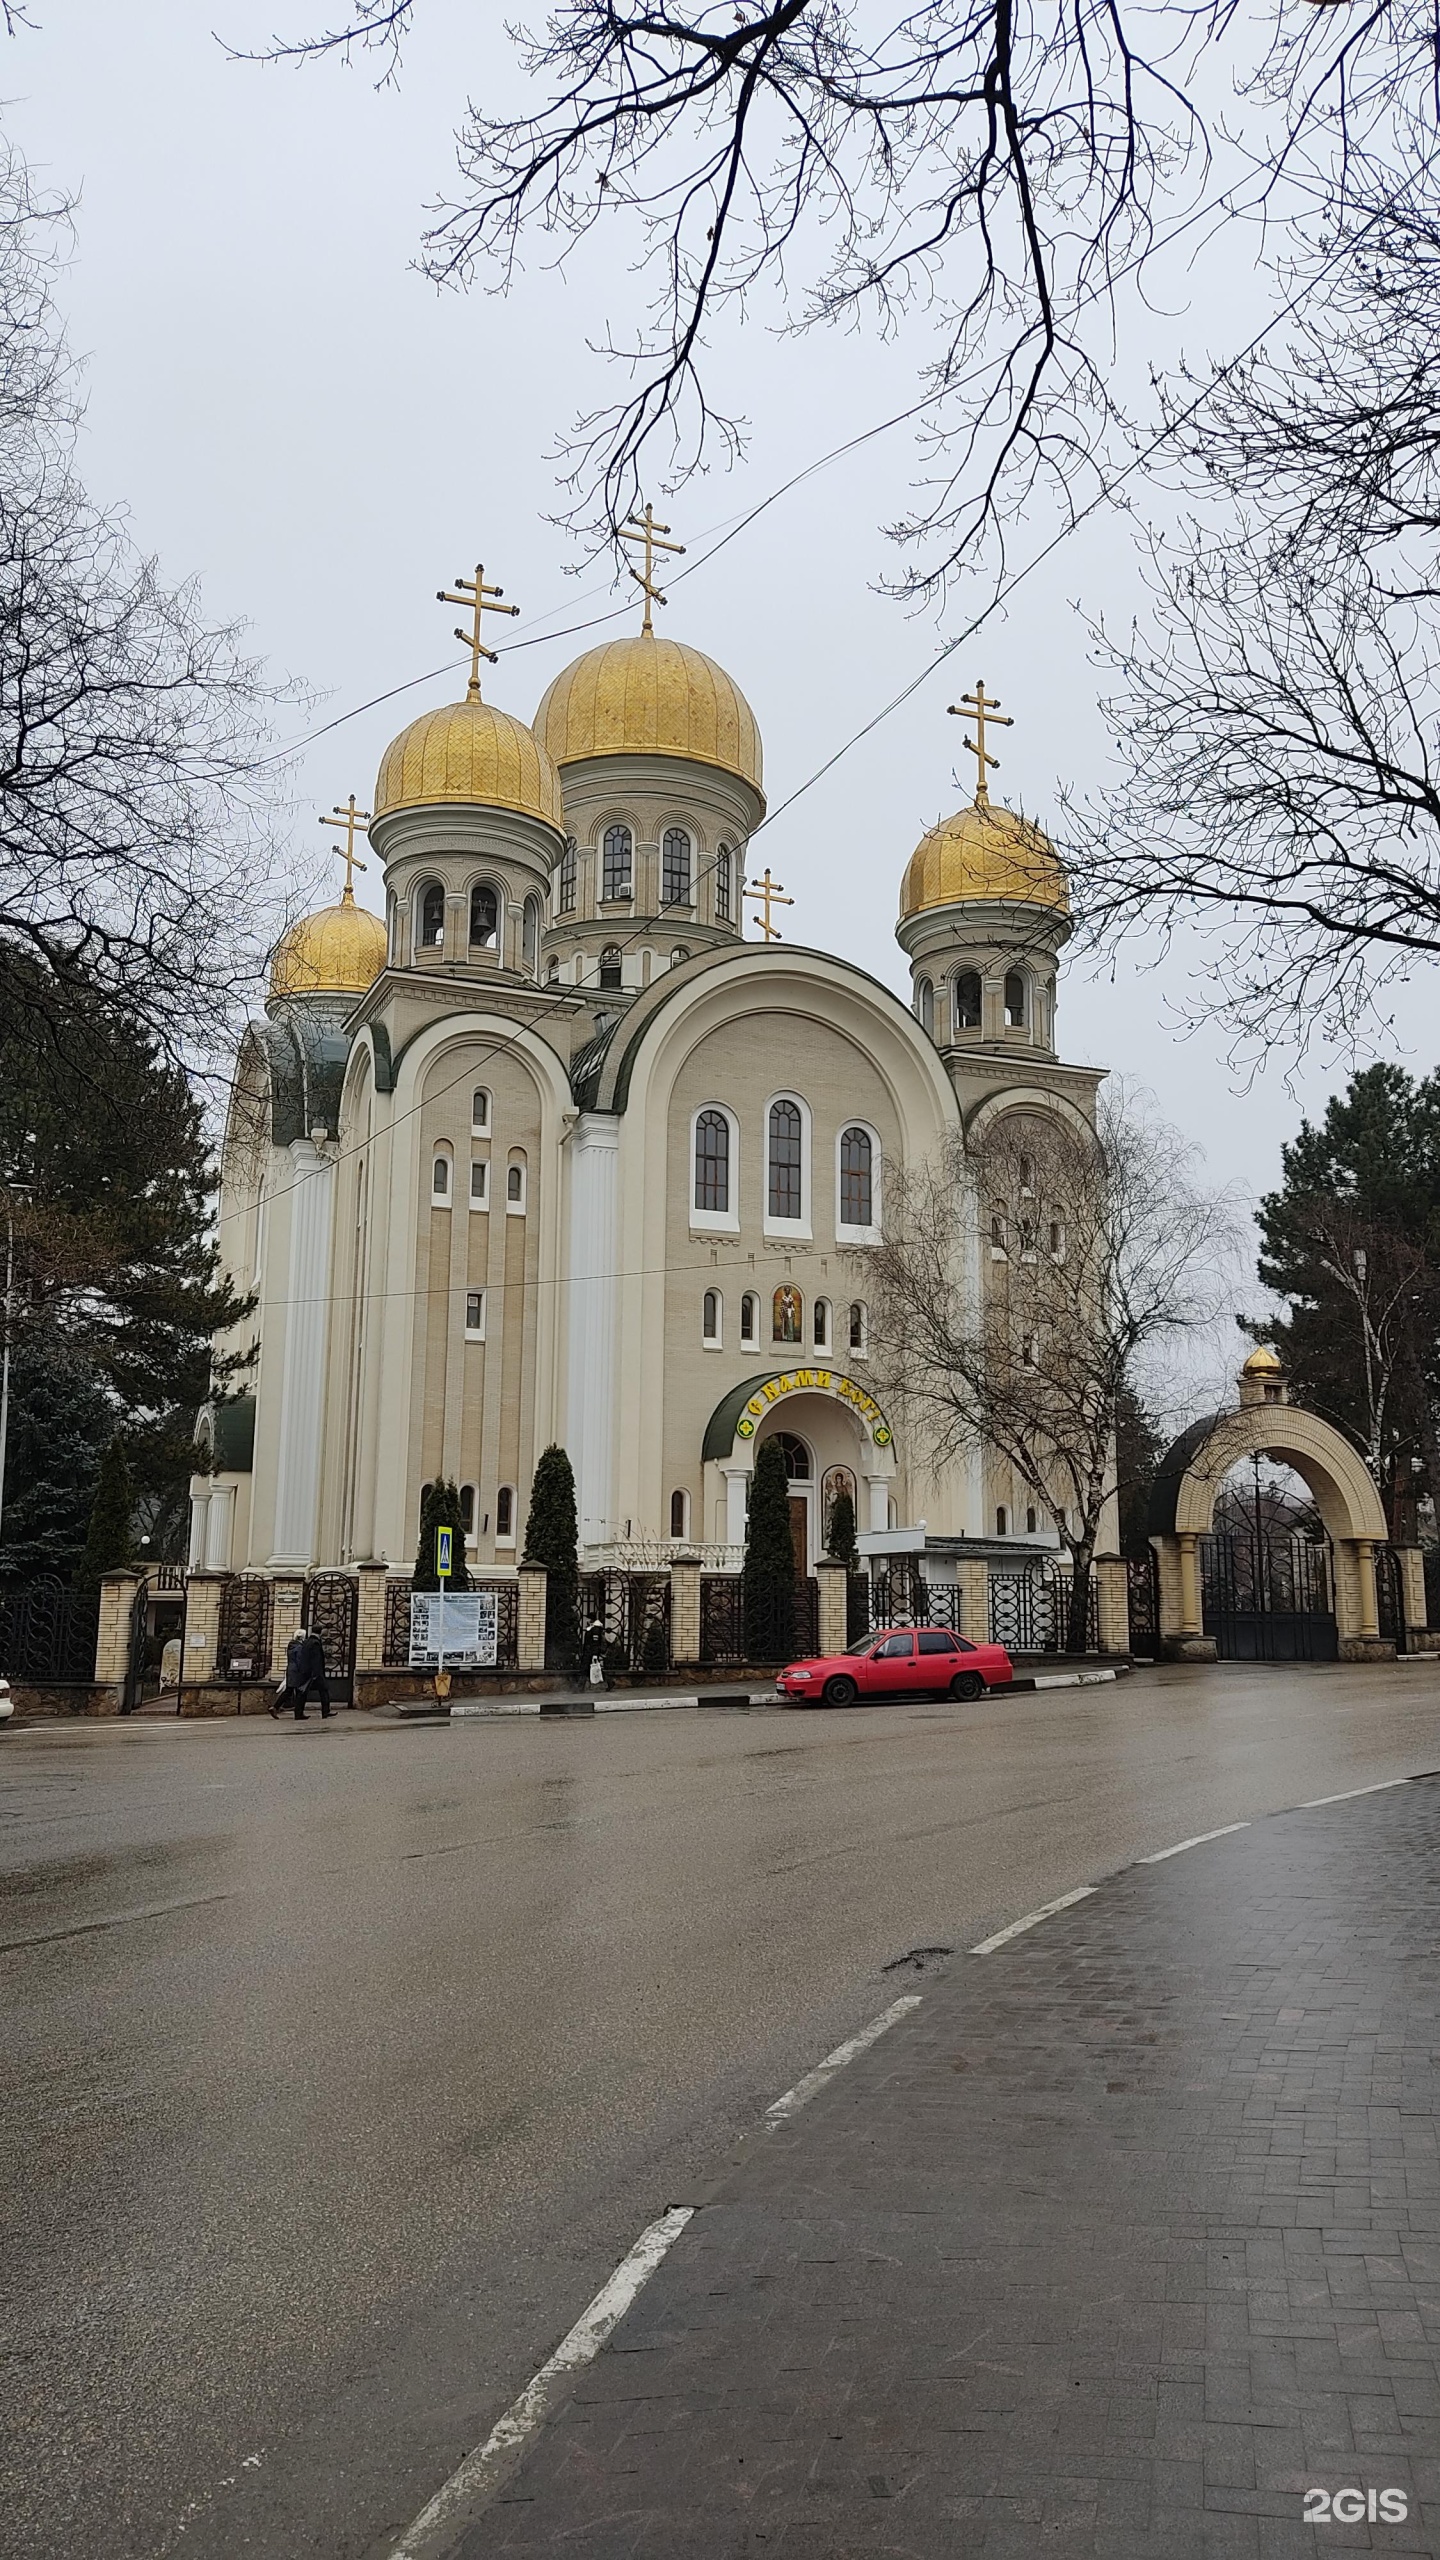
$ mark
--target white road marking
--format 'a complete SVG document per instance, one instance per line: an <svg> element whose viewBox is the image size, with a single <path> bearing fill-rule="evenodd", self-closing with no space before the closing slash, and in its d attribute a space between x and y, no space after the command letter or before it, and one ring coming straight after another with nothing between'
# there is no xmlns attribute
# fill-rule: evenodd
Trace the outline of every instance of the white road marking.
<svg viewBox="0 0 1440 2560"><path fill-rule="evenodd" d="M770 2130L787 2121L836 2074L921 2002L921 1995L905 1995L897 2000L866 2027L843 2043L766 2109L764 2123Z"/></svg>
<svg viewBox="0 0 1440 2560"><path fill-rule="evenodd" d="M1197 1846L1216 1839L1227 1836L1244 1828L1251 1827L1249 1821L1240 1821L1199 1835L1195 1835L1169 1847L1140 1859L1137 1863L1160 1863Z"/></svg>
<svg viewBox="0 0 1440 2560"><path fill-rule="evenodd" d="M647 2228L573 2327L480 2446L469 2453L395 2545L391 2560L419 2560L457 2520L461 2510L483 2496L542 2424L563 2378L593 2359L693 2215L693 2206L672 2207Z"/></svg>
<svg viewBox="0 0 1440 2560"><path fill-rule="evenodd" d="M1084 1885L1050 1902L983 1940L968 1950L973 1955L988 1955L1045 1919L1095 1893L1098 1888L1092 1885Z"/></svg>
<svg viewBox="0 0 1440 2560"><path fill-rule="evenodd" d="M1305 1800L1298 1809L1314 1809L1341 1801L1345 1801L1374 1792L1384 1791L1390 1788L1410 1782L1408 1778L1398 1778L1352 1789L1317 1799Z"/></svg>

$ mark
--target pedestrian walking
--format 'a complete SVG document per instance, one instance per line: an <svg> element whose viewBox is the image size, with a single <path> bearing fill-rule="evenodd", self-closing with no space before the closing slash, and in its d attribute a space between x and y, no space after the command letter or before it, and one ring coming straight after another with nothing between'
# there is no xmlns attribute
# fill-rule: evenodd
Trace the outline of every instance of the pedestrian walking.
<svg viewBox="0 0 1440 2560"><path fill-rule="evenodd" d="M295 1720L305 1720L305 1701L313 1694L318 1697L323 1719L329 1719L332 1709L327 1679L323 1642L319 1632L298 1628L287 1648L284 1681L270 1709L271 1716L278 1719L287 1704L293 1705Z"/></svg>
<svg viewBox="0 0 1440 2560"><path fill-rule="evenodd" d="M587 1627L585 1635L586 1677L591 1692L608 1686L605 1659L607 1647L606 1631L603 1621L595 1620Z"/></svg>

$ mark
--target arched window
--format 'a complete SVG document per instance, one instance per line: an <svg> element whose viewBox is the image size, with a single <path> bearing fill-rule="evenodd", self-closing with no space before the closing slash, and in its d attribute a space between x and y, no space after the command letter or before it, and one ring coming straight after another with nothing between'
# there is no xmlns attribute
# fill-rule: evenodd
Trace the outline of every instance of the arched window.
<svg viewBox="0 0 1440 2560"><path fill-rule="evenodd" d="M571 837L566 843L558 869L556 892L556 910L560 915L574 912L577 900L578 859L575 841Z"/></svg>
<svg viewBox="0 0 1440 2560"><path fill-rule="evenodd" d="M602 898L606 900L627 899L632 895L632 851L633 841L630 828L616 824L605 831L602 850Z"/></svg>
<svg viewBox="0 0 1440 2560"><path fill-rule="evenodd" d="M474 1132L488 1132L490 1124L491 1099L489 1091L484 1088L475 1088L472 1094L472 1110L471 1127Z"/></svg>
<svg viewBox="0 0 1440 2560"><path fill-rule="evenodd" d="M785 1097L772 1103L768 1117L768 1213L771 1218L799 1222L803 1215L803 1187L802 1116L798 1103Z"/></svg>
<svg viewBox="0 0 1440 2560"><path fill-rule="evenodd" d="M496 1544L515 1544L515 1494L513 1486L503 1485L498 1489L496 1503Z"/></svg>
<svg viewBox="0 0 1440 2560"><path fill-rule="evenodd" d="M429 1495L432 1489L432 1482L428 1480L420 1487L419 1504L419 1522L423 1526L425 1506Z"/></svg>
<svg viewBox="0 0 1440 2560"><path fill-rule="evenodd" d="M996 1512L996 1534L1003 1537L1008 1534L1008 1513L1005 1506L998 1506Z"/></svg>
<svg viewBox="0 0 1440 2560"><path fill-rule="evenodd" d="M920 978L916 985L916 1008L920 1022L925 1031L933 1037L935 1026L935 1004L933 983L927 978Z"/></svg>
<svg viewBox="0 0 1440 2560"><path fill-rule="evenodd" d="M714 871L713 908L715 921L727 923L731 921L732 907L732 855L729 847L722 844L717 853Z"/></svg>
<svg viewBox="0 0 1440 2560"><path fill-rule="evenodd" d="M507 1170L507 1191L506 1198L507 1212L511 1214L523 1214L526 1204L526 1158L522 1152L516 1151L510 1158Z"/></svg>
<svg viewBox="0 0 1440 2560"><path fill-rule="evenodd" d="M981 980L978 972L971 969L959 972L954 982L954 1019L957 1030L964 1028L979 1028L981 1021Z"/></svg>
<svg viewBox="0 0 1440 2560"><path fill-rule="evenodd" d="M1006 1025L1010 1027L1023 1027L1026 1019L1026 988L1023 974L1017 970L1006 974L1004 981L1004 1009Z"/></svg>
<svg viewBox="0 0 1440 2560"><path fill-rule="evenodd" d="M598 977L600 991L619 991L622 987L622 956L619 946L611 945L603 949L600 956Z"/></svg>
<svg viewBox="0 0 1440 2560"><path fill-rule="evenodd" d="M759 1299L757 1294L748 1291L741 1297L740 1334L742 1348L757 1349L759 1344Z"/></svg>
<svg viewBox="0 0 1440 2560"><path fill-rule="evenodd" d="M719 1348L721 1344L722 1302L720 1293L713 1289L703 1292L702 1309L702 1342L706 1347Z"/></svg>
<svg viewBox="0 0 1440 2560"><path fill-rule="evenodd" d="M863 1302L851 1302L848 1315L848 1337L849 1349L854 1353L863 1353L867 1346L867 1313Z"/></svg>
<svg viewBox="0 0 1440 2560"><path fill-rule="evenodd" d="M434 949L443 948L445 936L445 893L443 884L433 881L424 885L419 898L420 930L420 947Z"/></svg>
<svg viewBox="0 0 1440 2560"><path fill-rule="evenodd" d="M827 1299L820 1297L815 1300L813 1311L813 1338L815 1349L820 1350L828 1348L830 1339L830 1305Z"/></svg>
<svg viewBox="0 0 1440 2560"><path fill-rule="evenodd" d="M554 985L559 983L560 977L560 962L557 954L551 953L547 965L547 984Z"/></svg>
<svg viewBox="0 0 1440 2560"><path fill-rule="evenodd" d="M778 1344L797 1345L803 1340L803 1299L800 1290L792 1284L786 1283L774 1290L772 1305L772 1340Z"/></svg>
<svg viewBox="0 0 1440 2560"><path fill-rule="evenodd" d="M472 1209L484 1210L489 1208L489 1161L484 1158L472 1158L470 1169L470 1204Z"/></svg>
<svg viewBox="0 0 1440 2560"><path fill-rule="evenodd" d="M670 1535L672 1539L683 1540L688 1534L687 1524L689 1497L683 1489L675 1489L670 1496Z"/></svg>
<svg viewBox="0 0 1440 2560"><path fill-rule="evenodd" d="M533 977L538 973L541 913L539 900L531 895L524 902L522 925L522 960L525 971Z"/></svg>
<svg viewBox="0 0 1440 2560"><path fill-rule="evenodd" d="M432 1159L432 1176L431 1197L434 1204L449 1207L451 1200L452 1163L449 1147L441 1145L436 1147Z"/></svg>
<svg viewBox="0 0 1440 2560"><path fill-rule="evenodd" d="M683 829L671 827L665 831L662 841L662 903L665 907L690 905L691 900L692 853L690 836Z"/></svg>
<svg viewBox="0 0 1440 2560"><path fill-rule="evenodd" d="M475 1524L475 1486L469 1482L459 1487L461 1524L465 1539L469 1542L473 1540Z"/></svg>
<svg viewBox="0 0 1440 2560"><path fill-rule="evenodd" d="M787 1479L807 1481L811 1474L811 1462L809 1449L802 1439L790 1432L784 1430L775 1432L774 1437L784 1459Z"/></svg>
<svg viewBox="0 0 1440 2560"><path fill-rule="evenodd" d="M728 1214L730 1207L730 1124L728 1114L710 1107L699 1114L695 1123L694 1162L694 1206L698 1211L714 1215Z"/></svg>
<svg viewBox="0 0 1440 2560"><path fill-rule="evenodd" d="M1037 1512L1035 1506L1028 1506L1026 1513L1026 1534L1035 1534L1037 1530Z"/></svg>
<svg viewBox="0 0 1440 2560"><path fill-rule="evenodd" d="M472 949L498 950L499 933L499 900L497 890L489 884L477 883L471 888L469 914L469 940Z"/></svg>
<svg viewBox="0 0 1440 2560"><path fill-rule="evenodd" d="M846 1229L870 1229L874 1221L874 1149L870 1134L863 1127L851 1126L843 1130L840 1141L838 1220Z"/></svg>
<svg viewBox="0 0 1440 2560"><path fill-rule="evenodd" d="M992 1257L1004 1258L1007 1248L1006 1223L1002 1213L994 1212L990 1220L990 1236Z"/></svg>
<svg viewBox="0 0 1440 2560"><path fill-rule="evenodd" d="M691 955L687 946L675 946L672 950L670 956L670 965L673 969L684 964Z"/></svg>

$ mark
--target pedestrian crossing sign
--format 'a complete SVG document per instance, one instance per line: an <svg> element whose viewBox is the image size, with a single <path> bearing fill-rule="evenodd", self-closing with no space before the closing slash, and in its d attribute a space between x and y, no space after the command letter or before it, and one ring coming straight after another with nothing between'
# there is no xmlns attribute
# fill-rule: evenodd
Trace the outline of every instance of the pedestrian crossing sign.
<svg viewBox="0 0 1440 2560"><path fill-rule="evenodd" d="M452 1559L453 1527L441 1525L436 1532L436 1571L438 1577L449 1578L453 1572Z"/></svg>

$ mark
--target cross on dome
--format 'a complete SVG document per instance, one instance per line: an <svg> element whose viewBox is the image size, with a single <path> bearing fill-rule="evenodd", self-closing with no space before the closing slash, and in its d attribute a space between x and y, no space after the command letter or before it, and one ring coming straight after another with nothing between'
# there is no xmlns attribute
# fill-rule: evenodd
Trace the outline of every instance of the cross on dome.
<svg viewBox="0 0 1440 2560"><path fill-rule="evenodd" d="M487 611L508 616L517 616L520 608L501 602L503 587L484 583L482 564L476 563L473 581L456 574L456 592L439 590L436 600L469 607L473 624L469 632L457 626L453 635L468 646L471 652L471 671L467 689L467 700L480 701L479 663L482 656L492 664L497 662L497 653L484 644L482 636L482 616Z"/></svg>
<svg viewBox="0 0 1440 2560"><path fill-rule="evenodd" d="M644 571L624 554L629 574L640 587L645 598L641 636L653 636L652 603L667 603L667 596L654 584L655 553L662 552L684 557L685 545L662 538L669 535L671 527L654 518L652 504L647 501L642 515L629 517L618 529L619 542L644 542Z"/></svg>
<svg viewBox="0 0 1440 2560"><path fill-rule="evenodd" d="M783 884L773 882L768 865L757 885L744 891L745 901L755 903L764 910L759 920L762 934L766 941L782 938L779 929L772 923L772 909L775 905L794 906L795 900L783 893Z"/></svg>
<svg viewBox="0 0 1440 2560"><path fill-rule="evenodd" d="M974 693L962 695L960 704L946 707L950 716L973 716L977 734L975 741L966 736L962 742L965 748L977 757L976 807L987 807L989 802L987 768L998 770L1000 760L986 751L986 726L1014 726L1013 719L1000 713L999 698L986 696L983 680L978 680Z"/></svg>
<svg viewBox="0 0 1440 2560"><path fill-rule="evenodd" d="M341 895L341 903L354 903L353 876L355 870L365 871L368 867L353 853L356 829L368 823L371 813L358 809L353 790L345 805L336 804L329 816L322 816L317 822L331 829L337 823L346 830L346 844L333 847L336 855L346 863L346 880Z"/></svg>

